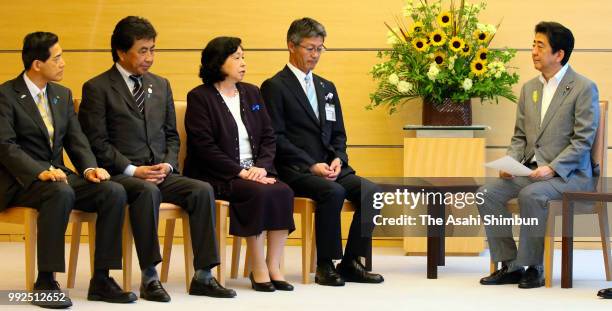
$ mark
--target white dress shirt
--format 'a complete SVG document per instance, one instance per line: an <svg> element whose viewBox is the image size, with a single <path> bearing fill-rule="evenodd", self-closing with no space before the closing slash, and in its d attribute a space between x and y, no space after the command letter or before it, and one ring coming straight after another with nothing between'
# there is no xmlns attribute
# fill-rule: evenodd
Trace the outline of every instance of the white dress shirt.
<svg viewBox="0 0 612 311"><path fill-rule="evenodd" d="M240 98L239 93L232 97L229 97L221 93L223 99L231 113L236 123L238 130L238 138L239 146L240 160L252 159L252 155L251 144L249 139L249 135L244 124L242 120L240 111L241 109L240 102Z"/></svg>

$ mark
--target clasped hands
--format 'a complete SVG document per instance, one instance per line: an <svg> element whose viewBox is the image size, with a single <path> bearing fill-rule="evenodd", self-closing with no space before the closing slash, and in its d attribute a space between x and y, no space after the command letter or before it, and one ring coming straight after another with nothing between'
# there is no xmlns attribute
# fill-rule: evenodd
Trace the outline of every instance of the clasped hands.
<svg viewBox="0 0 612 311"><path fill-rule="evenodd" d="M55 168L41 172L38 176L38 179L42 181L63 182L68 183L67 176L61 169ZM101 181L110 180L110 175L105 169L101 168L92 168L94 169L87 170L84 177L87 181L95 183L100 183Z"/></svg>
<svg viewBox="0 0 612 311"><path fill-rule="evenodd" d="M136 177L148 181L157 185L163 182L168 175L171 171L170 165L163 163L158 164L149 166L138 166L134 172L134 177Z"/></svg>
<svg viewBox="0 0 612 311"><path fill-rule="evenodd" d="M329 165L326 163L319 163L313 164L310 168L310 172L315 175L319 176L331 181L335 181L340 173L341 169L341 161L339 158L335 158Z"/></svg>
<svg viewBox="0 0 612 311"><path fill-rule="evenodd" d="M276 178L267 177L267 171L263 168L253 166L248 169L242 169L238 175L241 179L254 181L263 184L272 184L276 183Z"/></svg>
<svg viewBox="0 0 612 311"><path fill-rule="evenodd" d="M534 170L533 171L528 177L533 180L538 181L542 181L550 179L555 176L555 171L549 166L541 166ZM499 176L503 179L512 179L514 176L506 172L502 171L500 171Z"/></svg>

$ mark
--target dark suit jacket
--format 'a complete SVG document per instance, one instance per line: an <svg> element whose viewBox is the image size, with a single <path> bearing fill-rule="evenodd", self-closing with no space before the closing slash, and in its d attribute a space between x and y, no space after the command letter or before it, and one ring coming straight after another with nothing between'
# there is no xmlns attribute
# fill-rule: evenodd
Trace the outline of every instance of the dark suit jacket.
<svg viewBox="0 0 612 311"><path fill-rule="evenodd" d="M65 147L69 157L80 174L87 168L96 167L96 162L88 141L82 132L74 110L71 90L54 83L48 83L46 91L54 125L53 149L49 143L49 135L36 104L29 91L21 73L19 77L8 81L0 86L0 194L0 210L6 209L17 192L29 188L32 183L38 179L38 175L52 165L69 174L74 173L63 164L63 151Z"/></svg>
<svg viewBox="0 0 612 311"><path fill-rule="evenodd" d="M267 106L275 130L277 141L276 166L282 179L289 183L304 174L309 174L309 169L313 164L324 162L329 164L336 157L341 159L343 163L341 175L354 173L353 169L348 165L348 156L346 152L346 135L340 103L336 89L333 83L313 73L313 80L318 101L319 115L318 121L313 112L307 97L298 80L291 70L286 65L283 70L264 82L261 87L262 95ZM336 121L326 120L325 103L333 104L335 109Z"/></svg>
<svg viewBox="0 0 612 311"><path fill-rule="evenodd" d="M222 97L213 86L205 85L200 85L189 92L187 96L187 107L185 119L185 126L187 134L187 154L185 162L185 175L194 178L204 180L212 184L218 193L226 193L229 189L229 181L237 176L241 169L239 165L240 157L239 153L238 130L236 122ZM271 123L258 88L251 84L238 82L237 87L240 96L241 116L248 133L255 167L265 168L271 175L277 175L273 164L276 147L274 133Z"/></svg>
<svg viewBox="0 0 612 311"><path fill-rule="evenodd" d="M122 173L129 164L137 166L164 163L172 164L174 172L178 172L179 137L176 128L175 111L171 88L168 80L151 73L143 74L143 85L145 92L144 117L139 111L131 92L114 64L111 69L86 82L83 87L83 97L79 112L79 120L84 131L91 143L99 165L105 168L113 175Z"/></svg>

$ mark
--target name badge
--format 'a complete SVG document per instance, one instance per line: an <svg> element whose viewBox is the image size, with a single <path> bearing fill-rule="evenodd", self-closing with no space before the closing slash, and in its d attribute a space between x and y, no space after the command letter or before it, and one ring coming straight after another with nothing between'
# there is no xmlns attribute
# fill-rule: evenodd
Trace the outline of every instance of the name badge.
<svg viewBox="0 0 612 311"><path fill-rule="evenodd" d="M335 122L336 120L336 118L335 105L326 103L325 105L326 119L327 121L331 121Z"/></svg>

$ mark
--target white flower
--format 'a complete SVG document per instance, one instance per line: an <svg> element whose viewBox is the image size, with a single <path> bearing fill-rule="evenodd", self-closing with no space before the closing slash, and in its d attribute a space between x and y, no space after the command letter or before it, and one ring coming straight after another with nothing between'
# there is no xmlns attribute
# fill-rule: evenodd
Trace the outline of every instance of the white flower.
<svg viewBox="0 0 612 311"><path fill-rule="evenodd" d="M388 80L389 83L393 85L397 85L399 81L399 78L397 74L393 73L394 74L389 75Z"/></svg>
<svg viewBox="0 0 612 311"><path fill-rule="evenodd" d="M455 55L451 56L448 60L448 68L452 69L450 70L453 71L454 71L454 66L455 62L458 57Z"/></svg>
<svg viewBox="0 0 612 311"><path fill-rule="evenodd" d="M394 29L395 33L389 30L387 33L387 44L393 45L401 42L401 40L396 36L400 34L400 32L398 28L396 28Z"/></svg>
<svg viewBox="0 0 612 311"><path fill-rule="evenodd" d="M485 25L487 30L486 31L490 34L495 34L497 30L495 26L492 24Z"/></svg>
<svg viewBox="0 0 612 311"><path fill-rule="evenodd" d="M487 30L487 25L481 23L477 23L477 25L476 26L479 31L483 32L487 32L488 28Z"/></svg>
<svg viewBox="0 0 612 311"><path fill-rule="evenodd" d="M466 91L468 91L472 88L473 84L472 80L470 78L466 78L463 82L462 84L462 88Z"/></svg>
<svg viewBox="0 0 612 311"><path fill-rule="evenodd" d="M413 90L413 84L409 82L405 81L399 81L397 85L397 90L401 93L407 93Z"/></svg>
<svg viewBox="0 0 612 311"><path fill-rule="evenodd" d="M500 78L502 74L502 73L503 72L499 71L495 73L495 77L498 78Z"/></svg>
<svg viewBox="0 0 612 311"><path fill-rule="evenodd" d="M409 17L411 16L414 9L414 5L412 0L407 0L405 6L403 7L403 11L404 17Z"/></svg>
<svg viewBox="0 0 612 311"><path fill-rule="evenodd" d="M430 80L435 81L440 71L436 64L434 63L432 63L429 68L427 75Z"/></svg>

